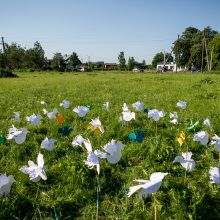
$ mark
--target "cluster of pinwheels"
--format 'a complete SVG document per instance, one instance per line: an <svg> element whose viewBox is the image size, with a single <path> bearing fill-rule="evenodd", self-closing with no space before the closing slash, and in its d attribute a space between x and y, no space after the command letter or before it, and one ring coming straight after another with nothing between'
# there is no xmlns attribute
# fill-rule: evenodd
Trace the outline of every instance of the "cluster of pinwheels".
<svg viewBox="0 0 220 220"><path fill-rule="evenodd" d="M123 149L125 146L121 141L113 139L100 148L93 150L90 140L85 138L79 133L75 138L74 136L71 144L74 147L81 147L87 156L85 159L85 164L90 169L95 168L98 176L100 173L100 159L105 159L111 164L115 164L119 162L123 154ZM157 124L161 118L165 118L166 114L164 110L150 109L144 109L144 103L139 101L132 104L133 111L129 109L128 105L125 102L122 107L122 114L119 118L119 123L123 126L133 120L136 120L138 112L143 112ZM127 196L129 197L137 191L140 190L139 197L142 198L149 194L153 194L159 189L162 184L163 178L169 173L156 171L150 175L150 180L136 179L134 181L139 183L138 185L130 187ZM64 115L59 112L57 108L54 108L51 112L44 108L43 111L44 116L33 114L25 118L27 123L32 126L37 126L42 123L42 119L55 120L58 124L62 125L58 130L58 133L64 136L68 136L73 129L67 125L63 125L65 119ZM44 166L44 157L40 150L37 159L37 164L30 160L28 162L28 166L22 166L20 169L21 172L28 175L31 181L38 182L40 179L47 180L47 176ZM210 142L208 131L202 130L194 133L193 141L197 142L207 147L214 144L216 149L220 155L220 138L215 134ZM8 129L8 133L5 140L9 141L14 140L15 143L20 145L23 144L31 132L25 127L21 128L17 128L13 125ZM182 152L182 156L177 156L173 159L173 163L179 162L187 173L194 170L197 162L192 159L192 152L189 151L187 146L187 151ZM0 195L8 195L12 184L16 181L12 175L0 174ZM90 120L87 129L95 135L101 136L105 131L104 127L98 117ZM45 149L48 151L55 150L57 139L45 137L40 144L40 149ZM92 108L91 104L74 107L73 112L77 114L80 118L87 116ZM210 167L209 174L211 183L220 184L220 171L218 166L216 167ZM137 134L132 133L128 135L128 140L131 141L135 140L140 143L146 138L143 131L138 131ZM178 127L179 122L178 113L176 112L170 112L170 123ZM177 140L180 146L186 143L185 131L180 131ZM71 104L69 100L64 100L59 106L66 109L70 108ZM187 103L182 101L178 101L175 107L179 107L183 110L187 107ZM210 120L206 118L203 123L208 129L213 131ZM19 112L14 112L13 120L19 123L21 120ZM193 123L186 129L195 131L195 128L198 123ZM110 111L110 106L109 101L103 104L106 111ZM1 144L5 143L4 137L1 133ZM40 104L46 106L47 102L41 101Z"/></svg>

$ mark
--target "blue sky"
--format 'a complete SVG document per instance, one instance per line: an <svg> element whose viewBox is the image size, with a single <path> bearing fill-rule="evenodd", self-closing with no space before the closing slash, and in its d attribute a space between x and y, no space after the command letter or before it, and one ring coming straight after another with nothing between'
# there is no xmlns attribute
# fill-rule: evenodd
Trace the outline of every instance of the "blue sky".
<svg viewBox="0 0 220 220"><path fill-rule="evenodd" d="M118 62L117 58L120 51L124 51L126 58L133 56L136 60L140 62L145 59L147 63L151 63L153 56L157 53L163 51L170 52L173 42L177 39L177 35L182 33L189 26L195 27L201 30L205 27L209 26L220 33L220 0L151 0L16 0L0 0L1 11L0 14L0 35L4 37L6 43L10 43L15 42L26 48L32 48L35 41L39 41L43 48L47 57L52 58L53 54L57 52L64 54L71 54L73 51L77 53L80 59L84 62L89 60L94 61Z"/></svg>

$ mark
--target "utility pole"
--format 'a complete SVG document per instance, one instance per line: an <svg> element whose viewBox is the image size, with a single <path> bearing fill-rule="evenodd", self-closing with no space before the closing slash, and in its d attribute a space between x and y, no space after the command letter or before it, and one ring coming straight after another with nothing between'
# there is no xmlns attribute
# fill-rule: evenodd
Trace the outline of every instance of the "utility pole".
<svg viewBox="0 0 220 220"><path fill-rule="evenodd" d="M179 62L179 36L178 34L177 45L177 51L176 64L176 72L177 74L177 70Z"/></svg>
<svg viewBox="0 0 220 220"><path fill-rule="evenodd" d="M210 66L208 53L206 40L205 35L203 30L204 42L206 54L207 64L208 71L210 71Z"/></svg>
<svg viewBox="0 0 220 220"><path fill-rule="evenodd" d="M202 38L202 62L201 62L201 72L203 72L203 63L204 63L204 34L203 34L203 38ZM204 33L204 32L203 32Z"/></svg>

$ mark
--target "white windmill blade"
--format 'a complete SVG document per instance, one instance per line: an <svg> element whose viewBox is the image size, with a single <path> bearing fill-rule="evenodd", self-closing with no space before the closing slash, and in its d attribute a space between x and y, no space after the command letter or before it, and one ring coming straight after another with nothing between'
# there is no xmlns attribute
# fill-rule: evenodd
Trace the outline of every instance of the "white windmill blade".
<svg viewBox="0 0 220 220"><path fill-rule="evenodd" d="M117 163L120 159L122 155L121 150L119 150L113 153L114 154L109 154L107 155L107 159L109 163L113 164Z"/></svg>
<svg viewBox="0 0 220 220"><path fill-rule="evenodd" d="M168 173L158 172L154 172L156 173L152 173L150 177L150 181L156 181L163 180L163 179L167 174L168 176Z"/></svg>
<svg viewBox="0 0 220 220"><path fill-rule="evenodd" d="M143 185L143 189L144 188L146 193L149 194L155 193L157 190L158 192L158 190L162 184L162 179L157 179L159 180L150 181L147 183Z"/></svg>
<svg viewBox="0 0 220 220"><path fill-rule="evenodd" d="M137 191L142 188L143 185L135 185L137 186L133 186L129 187L129 192L127 194L128 198L129 197L135 193Z"/></svg>
<svg viewBox="0 0 220 220"><path fill-rule="evenodd" d="M107 158L107 154L103 152L101 152L101 151L97 149L97 150L94 151L94 154L98 156L100 158Z"/></svg>
<svg viewBox="0 0 220 220"><path fill-rule="evenodd" d="M173 162L174 163L179 162L180 163L184 163L184 160L182 156L176 156Z"/></svg>
<svg viewBox="0 0 220 220"><path fill-rule="evenodd" d="M39 173L39 175L43 180L47 180L47 178L46 174L44 170L43 169L41 173Z"/></svg>
<svg viewBox="0 0 220 220"><path fill-rule="evenodd" d="M38 167L43 168L44 166L44 162L43 155L40 153L39 152L37 159L37 161Z"/></svg>
<svg viewBox="0 0 220 220"><path fill-rule="evenodd" d="M110 142L103 146L103 149L108 153L112 155L113 154L115 154L113 153L117 151L117 147L115 143L115 140L112 139L111 142Z"/></svg>
<svg viewBox="0 0 220 220"><path fill-rule="evenodd" d="M83 143L84 143L85 148L86 148L88 153L91 153L92 151L92 147L90 141L88 139L84 139Z"/></svg>
<svg viewBox="0 0 220 220"><path fill-rule="evenodd" d="M139 179L135 179L132 181L145 184L146 183L151 182L148 180Z"/></svg>
<svg viewBox="0 0 220 220"><path fill-rule="evenodd" d="M29 174L30 173L29 169L30 168L26 166L22 166L19 170L23 173L25 174Z"/></svg>
<svg viewBox="0 0 220 220"><path fill-rule="evenodd" d="M37 167L37 166L33 161L29 160L28 163L29 167Z"/></svg>
<svg viewBox="0 0 220 220"><path fill-rule="evenodd" d="M96 167L97 173L99 176L100 172L100 164L97 164Z"/></svg>

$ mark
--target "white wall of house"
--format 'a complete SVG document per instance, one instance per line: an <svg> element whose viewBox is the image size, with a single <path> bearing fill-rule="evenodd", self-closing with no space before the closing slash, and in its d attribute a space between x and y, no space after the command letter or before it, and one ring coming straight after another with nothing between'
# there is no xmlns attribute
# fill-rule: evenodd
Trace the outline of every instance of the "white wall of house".
<svg viewBox="0 0 220 220"><path fill-rule="evenodd" d="M171 61L171 63L167 63L165 66L167 70L167 71L176 72L176 68L177 68L177 72L182 71L187 71L187 68L185 67L178 67L178 69L176 63L172 63ZM162 63L158 63L157 66L157 71L162 71L162 70L164 66L164 64Z"/></svg>

